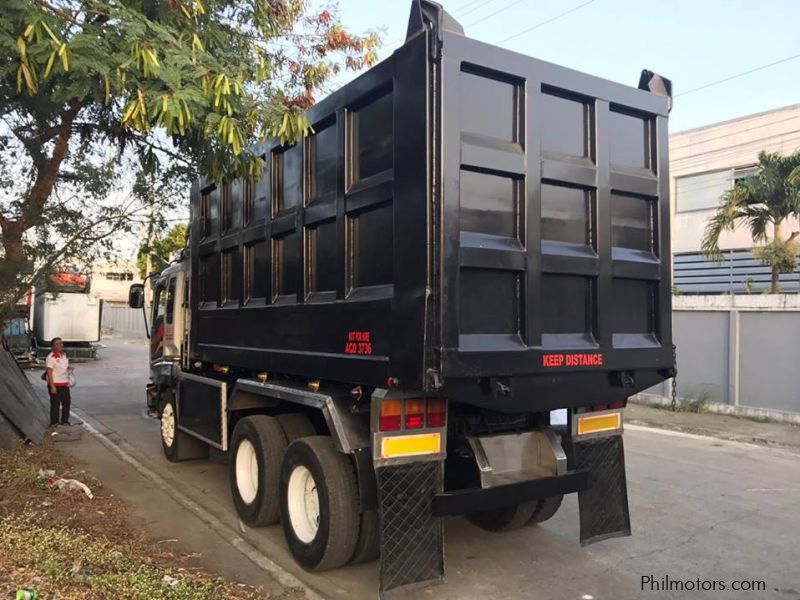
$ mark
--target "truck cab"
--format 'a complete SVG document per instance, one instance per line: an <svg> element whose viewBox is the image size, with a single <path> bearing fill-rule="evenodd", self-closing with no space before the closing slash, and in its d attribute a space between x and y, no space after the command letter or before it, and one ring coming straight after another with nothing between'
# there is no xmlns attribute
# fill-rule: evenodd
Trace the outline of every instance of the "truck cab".
<svg viewBox="0 0 800 600"><path fill-rule="evenodd" d="M160 416L161 406L161 395L174 387L174 364L180 364L188 344L187 313L189 286L188 264L184 261L169 266L162 272L151 277L152 302L150 306L149 325L146 325L149 339L150 375L150 382L147 386L147 405L150 416ZM131 307L144 309L144 285L134 283L129 294L129 303Z"/></svg>

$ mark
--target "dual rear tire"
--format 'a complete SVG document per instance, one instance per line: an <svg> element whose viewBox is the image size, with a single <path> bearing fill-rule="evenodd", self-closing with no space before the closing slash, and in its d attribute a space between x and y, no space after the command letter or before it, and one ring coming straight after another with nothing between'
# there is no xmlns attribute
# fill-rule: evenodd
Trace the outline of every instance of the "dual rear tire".
<svg viewBox="0 0 800 600"><path fill-rule="evenodd" d="M562 503L563 495L559 495L541 500L527 501L508 507L475 513L468 515L468 519L477 526L488 531L499 532L510 531L530 525L544 522L554 516Z"/></svg>
<svg viewBox="0 0 800 600"><path fill-rule="evenodd" d="M231 441L230 481L234 503L242 521L253 527L271 525L281 521L287 543L296 561L307 570L318 571L335 568L351 562L362 562L376 557L378 552L377 515L375 511L361 512L355 469L350 457L338 451L330 437L317 435L306 415L292 414L276 416L256 415L243 418L235 426Z"/></svg>

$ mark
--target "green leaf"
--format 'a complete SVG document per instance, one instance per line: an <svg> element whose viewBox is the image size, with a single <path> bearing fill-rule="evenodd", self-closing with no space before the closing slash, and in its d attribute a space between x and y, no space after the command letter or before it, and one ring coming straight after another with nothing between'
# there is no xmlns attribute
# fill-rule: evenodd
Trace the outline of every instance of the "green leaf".
<svg viewBox="0 0 800 600"><path fill-rule="evenodd" d="M105 92L104 99L104 103L106 106L110 104L110 84L108 75L105 73L101 76L103 77ZM52 55L51 58L52 60Z"/></svg>
<svg viewBox="0 0 800 600"><path fill-rule="evenodd" d="M64 42L60 47L58 53L61 59L63 67L65 72L69 70L68 55L67 46Z"/></svg>
<svg viewBox="0 0 800 600"><path fill-rule="evenodd" d="M49 77L51 71L53 66L56 55L56 51L52 51L48 59L44 73L45 78Z"/></svg>
<svg viewBox="0 0 800 600"><path fill-rule="evenodd" d="M27 50L26 46L25 41L22 37L18 37L16 41L20 56L23 61L27 61Z"/></svg>
<svg viewBox="0 0 800 600"><path fill-rule="evenodd" d="M43 27L53 41L57 44L61 44L61 42L53 32L44 20L39 21L39 22Z"/></svg>

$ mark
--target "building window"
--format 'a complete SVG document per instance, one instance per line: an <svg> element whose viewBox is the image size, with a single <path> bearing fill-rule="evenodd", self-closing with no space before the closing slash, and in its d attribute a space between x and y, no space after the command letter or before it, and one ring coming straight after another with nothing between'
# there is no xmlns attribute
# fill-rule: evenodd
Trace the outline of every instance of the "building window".
<svg viewBox="0 0 800 600"><path fill-rule="evenodd" d="M133 281L133 272L107 272L103 274L107 280L114 281Z"/></svg>
<svg viewBox="0 0 800 600"><path fill-rule="evenodd" d="M684 212L717 208L721 202L721 196L731 188L731 169L717 171L676 178L676 212Z"/></svg>
<svg viewBox="0 0 800 600"><path fill-rule="evenodd" d="M755 165L744 167L734 169L731 177L733 185L747 178L755 176L759 173L759 167Z"/></svg>

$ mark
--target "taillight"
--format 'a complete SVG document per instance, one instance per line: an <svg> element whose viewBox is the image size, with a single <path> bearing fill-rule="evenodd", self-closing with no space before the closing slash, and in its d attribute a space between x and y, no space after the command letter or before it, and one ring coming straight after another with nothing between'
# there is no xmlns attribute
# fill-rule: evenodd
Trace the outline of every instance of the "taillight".
<svg viewBox="0 0 800 600"><path fill-rule="evenodd" d="M381 403L381 409L379 421L379 425L380 431L396 431L401 429L402 400L383 400Z"/></svg>
<svg viewBox="0 0 800 600"><path fill-rule="evenodd" d="M425 427L425 399L414 399L405 401L405 429L417 429Z"/></svg>
<svg viewBox="0 0 800 600"><path fill-rule="evenodd" d="M430 398L427 403L427 427L444 427L446 420L446 401L442 399L438 399Z"/></svg>

